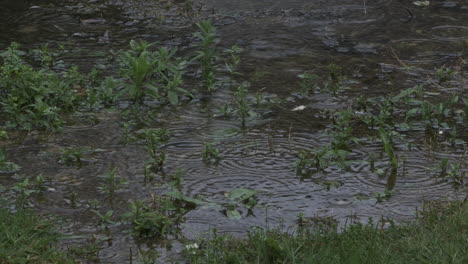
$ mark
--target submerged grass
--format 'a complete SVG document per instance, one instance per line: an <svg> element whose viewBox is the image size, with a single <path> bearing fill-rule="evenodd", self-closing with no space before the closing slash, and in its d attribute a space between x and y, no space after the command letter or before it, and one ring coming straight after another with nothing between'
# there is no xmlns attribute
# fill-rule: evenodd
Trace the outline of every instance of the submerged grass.
<svg viewBox="0 0 468 264"><path fill-rule="evenodd" d="M334 230L313 233L305 229L295 234L285 233L277 229L255 229L251 231L246 239L235 239L229 236L215 234L210 240L186 247L186 255L192 263L317 263L344 263L349 264L356 263L419 263L468 263L468 203L466 201L447 203L426 203L415 222L407 225L393 225L386 229L378 228L373 224L356 224L348 226L343 232L339 233Z"/></svg>
<svg viewBox="0 0 468 264"><path fill-rule="evenodd" d="M52 246L58 241L60 235L55 231L52 223L39 217L32 212L27 210L20 210L14 213L4 209L0 209L0 263L8 264L31 263L75 263L68 258L66 253Z"/></svg>

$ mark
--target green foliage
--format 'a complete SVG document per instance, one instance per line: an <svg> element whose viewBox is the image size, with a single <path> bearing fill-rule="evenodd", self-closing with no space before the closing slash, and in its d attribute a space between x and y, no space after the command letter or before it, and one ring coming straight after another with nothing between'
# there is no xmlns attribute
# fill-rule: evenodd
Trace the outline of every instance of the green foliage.
<svg viewBox="0 0 468 264"><path fill-rule="evenodd" d="M235 97L234 99L237 113L241 119L242 125L244 127L246 123L246 119L250 116L250 107L248 103L247 97L248 93L247 86L245 85L240 85L237 89L234 95Z"/></svg>
<svg viewBox="0 0 468 264"><path fill-rule="evenodd" d="M114 221L112 221L113 211L111 210L107 211L105 214L101 214L101 213L95 210L92 211L99 217L99 225L103 228L107 230L108 230L109 225L115 224L114 223Z"/></svg>
<svg viewBox="0 0 468 264"><path fill-rule="evenodd" d="M70 260L65 253L59 250L55 245L61 236L56 232L52 222L44 219L27 210L19 210L13 213L5 209L0 209L0 262L6 264L31 263L74 263L74 261Z"/></svg>
<svg viewBox="0 0 468 264"><path fill-rule="evenodd" d="M216 30L210 21L202 21L196 25L199 29L199 32L194 33L194 36L201 42L198 45L199 49L194 59L199 61L201 68L202 76L206 83L208 91L211 91L215 89L216 82L215 80L216 64L217 58L215 46ZM236 69L232 69L233 71Z"/></svg>
<svg viewBox="0 0 468 264"><path fill-rule="evenodd" d="M455 71L449 67L448 67L444 65L444 66L441 67L436 69L435 75L439 83L443 83L449 81L455 73Z"/></svg>
<svg viewBox="0 0 468 264"><path fill-rule="evenodd" d="M226 69L231 75L239 75L241 74L237 72L240 62L240 58L239 54L242 53L243 49L239 48L237 45L233 45L230 49L225 49L227 50L223 51L229 55L229 61L225 63Z"/></svg>
<svg viewBox="0 0 468 264"><path fill-rule="evenodd" d="M303 72L305 73L298 75L298 76L301 80L299 84L300 88L300 93L304 96L306 96L310 94L316 88L317 84L316 82L317 82L318 77L316 74L312 74L307 72Z"/></svg>
<svg viewBox="0 0 468 264"><path fill-rule="evenodd" d="M182 61L175 58L176 49L169 50L163 46L156 51L150 51L149 48L154 45L143 42L137 42L133 40L129 42L131 49L122 53L120 58L121 68L121 74L129 81L126 86L129 97L135 103L142 103L146 97L158 99L165 98L172 104L178 104L180 95L186 95L193 97L189 92L181 87L183 83L183 70L187 61Z"/></svg>
<svg viewBox="0 0 468 264"><path fill-rule="evenodd" d="M101 193L108 195L110 200L112 200L114 196L115 192L122 188L123 185L127 184L127 182L124 178L119 176L117 172L116 168L112 168L108 173L103 176L101 176L105 179L105 183L101 185L98 189Z"/></svg>
<svg viewBox="0 0 468 264"><path fill-rule="evenodd" d="M0 172L2 172L11 173L19 170L20 168L20 166L13 162L11 162L7 160L7 155L6 150L3 146L1 149L0 147Z"/></svg>
<svg viewBox="0 0 468 264"><path fill-rule="evenodd" d="M218 163L221 158L219 154L219 149L214 147L213 144L209 143L205 143L204 146L204 148L202 154L203 159L205 162L209 162L213 161L216 163Z"/></svg>
<svg viewBox="0 0 468 264"><path fill-rule="evenodd" d="M466 202L454 202L450 204L426 204L416 222L411 224L398 226L392 225L385 229L370 223L366 225L358 224L348 225L343 232L338 233L336 228L322 228L315 232L303 225L295 234L287 233L279 229L266 229L256 228L249 232L248 237L243 239L238 239L228 235L220 235L215 232L206 240L201 240L188 244L184 252L190 263L198 264L219 263L294 263L298 264L312 263L375 264L406 263L411 264L422 263L441 264L450 263L459 264L466 263L467 248L466 247L468 207ZM307 222L303 215L301 223ZM327 224L331 221L327 220L323 224Z"/></svg>
<svg viewBox="0 0 468 264"><path fill-rule="evenodd" d="M91 106L97 103L102 104L106 108L113 106L117 100L121 97L121 92L116 91L121 85L121 81L117 80L112 77L106 77L100 84L99 86L90 88L87 93L88 98L88 102L89 102Z"/></svg>
<svg viewBox="0 0 468 264"><path fill-rule="evenodd" d="M166 153L162 150L161 145L169 140L169 130L162 128L160 129L151 129L145 131L145 146L146 150L150 157L148 164L147 169L153 172L162 172L164 165L165 160L166 161L167 157Z"/></svg>
<svg viewBox="0 0 468 264"><path fill-rule="evenodd" d="M38 192L31 183L30 184L29 178L25 178L23 181L19 182L12 187L12 190L15 194L16 199L15 203L17 208L23 208L30 205L29 200L29 199L33 194Z"/></svg>
<svg viewBox="0 0 468 264"><path fill-rule="evenodd" d="M391 135L391 133L383 128L379 128L379 133L385 153L386 153L390 161L390 165L394 168L398 168L398 159L393 149L393 141Z"/></svg>
<svg viewBox="0 0 468 264"><path fill-rule="evenodd" d="M73 69L61 77L56 73L50 70L46 67L41 69L36 69L24 62L23 58L24 52L18 51L19 45L14 42L8 49L0 54L2 61L0 68L0 90L3 95L0 99L0 106L1 113L6 121L5 126L12 128L16 128L28 130L37 129L42 129L55 130L61 127L63 121L60 113L74 111L79 105L81 98L74 87L76 79L72 75L76 76Z"/></svg>
<svg viewBox="0 0 468 264"><path fill-rule="evenodd" d="M83 149L79 148L70 147L64 149L61 154L60 159L65 165L70 166L77 165L75 166L81 167L82 164L81 159L83 155Z"/></svg>
<svg viewBox="0 0 468 264"><path fill-rule="evenodd" d="M295 163L296 173L297 176L301 176L301 177L306 175L306 171L310 165L311 163L310 159L310 155L308 152L304 151L299 151L298 156L298 158Z"/></svg>
<svg viewBox="0 0 468 264"><path fill-rule="evenodd" d="M123 218L131 223L133 227L132 229L135 236L140 239L148 239L165 237L169 234L179 232L177 225L181 222L185 210L177 204L175 200L167 197L157 196L153 196L150 203L141 200L131 201L129 205L129 211L123 215Z"/></svg>

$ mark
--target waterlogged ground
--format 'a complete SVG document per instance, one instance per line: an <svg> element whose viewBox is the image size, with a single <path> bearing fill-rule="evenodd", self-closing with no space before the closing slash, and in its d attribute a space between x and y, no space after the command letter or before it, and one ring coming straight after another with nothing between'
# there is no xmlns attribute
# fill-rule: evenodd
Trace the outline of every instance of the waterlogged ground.
<svg viewBox="0 0 468 264"><path fill-rule="evenodd" d="M172 134L164 149L169 156L163 169L169 175L180 169L184 171L182 192L191 197L202 196L218 204L226 201L225 194L237 188L257 190L258 205L249 214L243 206L238 207L243 219L231 220L219 207L198 207L185 214L181 235L156 242L163 263L179 259L184 239L193 239L214 228L223 233L242 235L251 227L284 224L285 229L294 230L298 214L319 218L334 217L342 224L349 220L367 222L369 217L391 219L397 222L412 219L423 200L444 199L462 199L466 197L466 187L449 179L435 177L440 173L436 168L442 158L461 165L461 172L466 181L466 156L468 136L466 123L458 127L456 144L449 143L449 130L442 128L427 134L424 127L402 132L407 138L394 148L401 164L395 176L388 171L388 160L379 141L362 135L361 142L352 146L351 163L348 170L333 166L304 178L296 175L296 162L300 150L312 151L331 142L326 130L331 124L325 112L348 108L357 96L397 95L398 91L422 84L427 98L434 101L445 100L451 94L466 94L468 87L465 77L468 42L468 4L464 1L431 1L429 6L418 6L409 1L386 0L278 1L235 1L213 0L187 2L179 1L115 1L38 1L0 11L0 47L4 48L12 41L20 42L28 49L48 42L50 48L63 47L64 53L59 58L67 64L76 64L85 72L96 64L108 74L117 72L112 54L127 47L130 39L143 39L179 49L183 56L194 50L194 22L211 18L218 32L220 50L236 44L244 49L238 82L248 81L254 116L248 119L244 129L237 117L223 117L220 109L234 96L234 88L224 84L211 94L197 93L195 99L182 105L164 107L156 112L145 128L167 128ZM22 177L35 177L40 174L47 178L47 190L41 199L32 202L40 212L57 214L63 220L65 233L84 237L69 242L81 242L101 239L99 257L101 263L128 263L138 247L128 230L129 226L118 222L119 216L127 211L128 200L149 199L151 193L161 194L168 191L158 175L152 184L144 183L144 165L147 155L141 140L126 142L126 133L119 110L127 106L123 100L118 109L73 115L61 133L50 135L34 132L12 136L7 148L8 158L22 167L17 173L0 175L0 184L7 186L14 184ZM321 76L327 76L326 66L332 63L340 66L345 77L344 88L336 96L319 90L305 95L301 93L298 75L306 71ZM129 183L116 194L112 202L96 188L105 182L101 176L114 167ZM64 148L83 148L82 164L69 166L59 160ZM222 158L217 165L204 163L201 155L205 142L212 142L219 150ZM110 224L110 238L97 227L98 217L91 209L104 213L114 209L115 223ZM444 65L455 68L459 71L449 81L439 84L434 70ZM255 104L255 94L264 94L260 100L267 103ZM374 154L376 158L375 169L371 169L370 158ZM306 106L303 111L290 111L299 106Z"/></svg>

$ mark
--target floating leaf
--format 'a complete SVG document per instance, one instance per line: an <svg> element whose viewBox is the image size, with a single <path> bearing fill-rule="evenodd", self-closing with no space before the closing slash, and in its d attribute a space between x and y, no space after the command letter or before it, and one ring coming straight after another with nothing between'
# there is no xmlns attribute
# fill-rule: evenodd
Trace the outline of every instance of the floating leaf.
<svg viewBox="0 0 468 264"><path fill-rule="evenodd" d="M236 201L242 202L245 201L254 196L257 194L257 191L249 189L241 188L233 190L231 192L227 193L226 197L231 200Z"/></svg>
<svg viewBox="0 0 468 264"><path fill-rule="evenodd" d="M229 208L231 209L227 209L226 212L227 217L232 220L240 220L242 218L238 210L234 208Z"/></svg>
<svg viewBox="0 0 468 264"><path fill-rule="evenodd" d="M187 196L180 192L172 191L165 194L168 196L175 199L184 201L185 202L194 205L204 205L208 204L208 203L202 200L193 198L188 196Z"/></svg>
<svg viewBox="0 0 468 264"><path fill-rule="evenodd" d="M430 5L430 1L416 1L412 3L415 5L418 6L428 6Z"/></svg>

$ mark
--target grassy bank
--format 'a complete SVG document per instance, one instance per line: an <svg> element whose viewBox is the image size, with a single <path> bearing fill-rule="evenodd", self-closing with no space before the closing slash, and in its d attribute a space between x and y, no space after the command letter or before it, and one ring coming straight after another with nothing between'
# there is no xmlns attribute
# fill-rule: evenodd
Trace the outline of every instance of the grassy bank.
<svg viewBox="0 0 468 264"><path fill-rule="evenodd" d="M329 264L336 263L373 263L432 263L468 263L468 206L467 201L447 204L435 203L426 204L415 222L407 225L392 226L384 230L373 225L350 225L341 233L334 231L312 233L305 230L292 235L276 230L266 230L258 229L251 231L246 239L238 240L228 236L215 235L209 241L199 241L195 244L187 246L186 254L192 263L325 263Z"/></svg>
<svg viewBox="0 0 468 264"><path fill-rule="evenodd" d="M59 234L54 229L53 223L38 216L32 212L27 210L21 210L15 213L10 213L8 210L0 209L0 263L6 264L33 263L74 263L66 259L68 255L53 246L58 242Z"/></svg>

